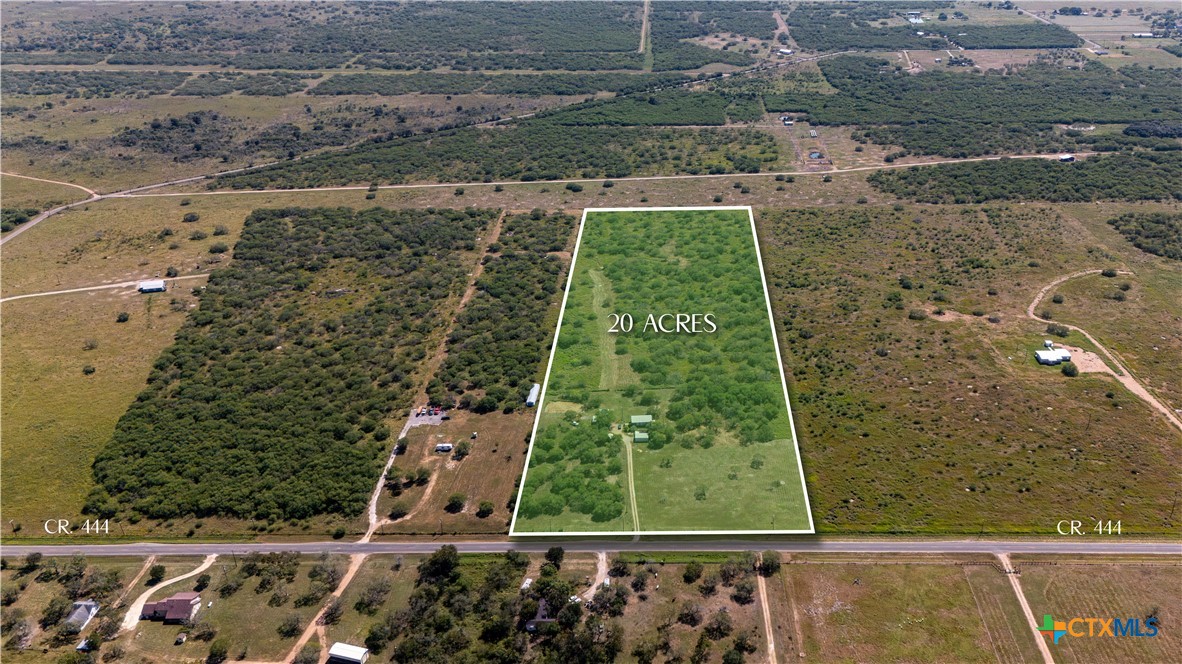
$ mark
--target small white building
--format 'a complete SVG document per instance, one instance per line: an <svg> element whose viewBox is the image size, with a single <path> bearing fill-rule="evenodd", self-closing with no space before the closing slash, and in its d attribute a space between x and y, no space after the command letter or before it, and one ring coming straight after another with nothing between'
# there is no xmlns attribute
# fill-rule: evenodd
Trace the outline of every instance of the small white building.
<svg viewBox="0 0 1182 664"><path fill-rule="evenodd" d="M636 431L633 436L633 440L638 443L643 442L649 442L649 436L647 432L641 431Z"/></svg>
<svg viewBox="0 0 1182 664"><path fill-rule="evenodd" d="M139 292L143 293L166 292L166 282L163 280L147 280L139 283L137 287Z"/></svg>
<svg viewBox="0 0 1182 664"><path fill-rule="evenodd" d="M1071 360L1071 356L1070 352L1061 348L1056 349L1049 349L1039 350L1034 353L1039 364L1052 366L1067 362Z"/></svg>
<svg viewBox="0 0 1182 664"><path fill-rule="evenodd" d="M540 390L541 386L538 384L533 384L531 387L525 402L527 407L532 407L536 406L540 395Z"/></svg>
<svg viewBox="0 0 1182 664"><path fill-rule="evenodd" d="M435 445L435 452L440 453L449 453L453 451L454 445L450 443L443 443Z"/></svg>
<svg viewBox="0 0 1182 664"><path fill-rule="evenodd" d="M369 650L363 647L337 642L329 650L328 664L365 664L369 657Z"/></svg>
<svg viewBox="0 0 1182 664"><path fill-rule="evenodd" d="M651 424L653 420L653 415L645 414L643 415L634 415L630 417L630 422L633 427L645 427Z"/></svg>
<svg viewBox="0 0 1182 664"><path fill-rule="evenodd" d="M782 55L793 55L794 53L794 49L781 48L779 50L778 48L778 53Z"/></svg>
<svg viewBox="0 0 1182 664"><path fill-rule="evenodd" d="M1070 163L1076 161L1075 155L1069 154L1063 154L1058 157L1058 161L1062 163Z"/></svg>
<svg viewBox="0 0 1182 664"><path fill-rule="evenodd" d="M1155 34L1151 32L1136 32L1131 34L1133 38L1154 38Z"/></svg>

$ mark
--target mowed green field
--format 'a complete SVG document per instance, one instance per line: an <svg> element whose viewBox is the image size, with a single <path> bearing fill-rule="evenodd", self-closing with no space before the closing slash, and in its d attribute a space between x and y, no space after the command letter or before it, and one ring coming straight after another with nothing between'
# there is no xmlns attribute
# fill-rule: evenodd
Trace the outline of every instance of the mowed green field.
<svg viewBox="0 0 1182 664"><path fill-rule="evenodd" d="M587 212L513 532L613 532L812 531L748 209ZM632 416L652 415L652 425L631 425Z"/></svg>

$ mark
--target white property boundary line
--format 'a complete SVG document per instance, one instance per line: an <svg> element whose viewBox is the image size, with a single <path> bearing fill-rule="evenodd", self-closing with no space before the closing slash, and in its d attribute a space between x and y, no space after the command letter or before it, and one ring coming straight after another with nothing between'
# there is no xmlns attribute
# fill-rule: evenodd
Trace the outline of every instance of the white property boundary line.
<svg viewBox="0 0 1182 664"><path fill-rule="evenodd" d="M640 536L694 536L815 534L815 528L792 411L772 309L752 206L692 206L681 207L584 208L581 219L555 333L538 403L526 461L515 505L509 533L509 537L562 537L603 536L607 537ZM557 349L558 336L561 329L578 254L589 212L666 212L670 211L745 211L748 215L765 299L765 303L790 426L809 528L793 530L702 530L680 531L585 531L515 532L516 524L540 420L543 413L550 375Z"/></svg>

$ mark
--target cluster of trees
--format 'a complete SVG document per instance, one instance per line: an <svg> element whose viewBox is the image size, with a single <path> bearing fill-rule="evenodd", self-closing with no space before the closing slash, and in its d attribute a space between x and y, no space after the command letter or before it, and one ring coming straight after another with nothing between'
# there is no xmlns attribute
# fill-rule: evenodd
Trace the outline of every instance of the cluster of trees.
<svg viewBox="0 0 1182 664"><path fill-rule="evenodd" d="M1182 121L1150 120L1130 123L1121 133L1129 136L1142 137L1182 138Z"/></svg>
<svg viewBox="0 0 1182 664"><path fill-rule="evenodd" d="M25 223L38 214L40 210L36 208L19 208L5 207L0 209L0 232L7 232L12 230L19 225Z"/></svg>
<svg viewBox="0 0 1182 664"><path fill-rule="evenodd" d="M528 555L510 551L502 556L460 556L453 545L446 545L419 564L415 588L405 607L385 614L369 628L363 643L375 654L389 653L398 662L507 662L534 659L545 662L613 662L623 648L623 630L618 624L597 614L588 615L581 604L569 601L577 589L572 583L558 576L561 561L544 563L539 578L525 592L518 591L518 583L529 564ZM542 623L536 632L527 629L527 623L535 618L543 604L554 623Z"/></svg>
<svg viewBox="0 0 1182 664"><path fill-rule="evenodd" d="M966 49L1019 49L1076 48L1082 43L1082 39L1068 29L1061 26L1038 22L1025 24L971 25L960 25L953 34L946 35L951 43Z"/></svg>
<svg viewBox="0 0 1182 664"><path fill-rule="evenodd" d="M17 52L5 52L5 60L7 64L40 65L85 65L96 64L103 61L105 56L97 53L75 52Z"/></svg>
<svg viewBox="0 0 1182 664"><path fill-rule="evenodd" d="M534 74L481 74L409 73L400 75L364 74L340 74L330 77L308 91L312 94L323 95L368 94L397 95L412 93L443 94L493 94L534 96L553 95L585 95L603 91L627 93L676 84L688 80L682 74L624 74L616 73L594 74L562 73Z"/></svg>
<svg viewBox="0 0 1182 664"><path fill-rule="evenodd" d="M473 52L452 50L431 52L367 53L358 57L356 64L369 69L404 70L426 70L446 67L457 71L505 70L592 71L617 70L641 70L644 66L644 56L634 50L609 52L605 51L575 52L555 51L530 53L499 51Z"/></svg>
<svg viewBox="0 0 1182 664"><path fill-rule="evenodd" d="M551 328L545 323L560 289L559 277L564 263L550 252L562 251L568 245L576 220L574 216L561 213L546 215L539 209L528 215L515 215L504 221L500 241L489 250L498 254L487 258L473 298L462 311L448 340L447 356L437 375L432 400L438 403L452 403L456 397L460 406L479 412L513 409L521 403L535 381L549 349Z"/></svg>
<svg viewBox="0 0 1182 664"><path fill-rule="evenodd" d="M728 129L664 129L641 127L585 127L563 126L545 118L494 130L471 128L442 132L427 136L372 143L350 150L219 178L210 186L235 188L305 187L366 182L390 184L418 181L450 181L489 182L499 180L541 181L573 177L619 177L660 172L705 173L758 172L763 161L774 161L778 156L775 138L765 131Z"/></svg>
<svg viewBox="0 0 1182 664"><path fill-rule="evenodd" d="M933 71L911 76L884 59L843 55L821 61L820 66L828 83L840 91L834 95L799 93L766 96L765 101L770 111L808 112L810 121L819 124L902 124L921 121L984 123L1012 123L1133 122L1149 119L1182 120L1182 107L1171 91L1182 84L1182 70L1149 69L1132 65L1116 71L1095 61L1073 70L1042 63L981 74L947 71Z"/></svg>
<svg viewBox="0 0 1182 664"><path fill-rule="evenodd" d="M37 628L45 635L45 645L53 647L78 644L80 632L79 626L65 623L75 600L92 599L100 603L101 607L93 622L96 627L87 640L93 651L98 651L104 640L113 639L118 632L120 617L110 605L123 587L118 570L92 567L82 555L76 555L65 561L43 558L41 553L29 553L15 566L7 558L3 562L4 569L15 567L12 577L5 584L0 599L3 610L2 628L5 638L4 647L9 650L24 650L30 647ZM12 607L26 592L52 595L40 615L29 615L24 608ZM31 590L30 586L48 586Z"/></svg>
<svg viewBox="0 0 1182 664"><path fill-rule="evenodd" d="M235 151L235 137L242 126L233 119L213 111L202 110L190 113L184 116L155 119L140 128L125 127L112 138L114 145L127 148L137 148L172 156L175 160L184 162L196 159L227 156Z"/></svg>
<svg viewBox="0 0 1182 664"><path fill-rule="evenodd" d="M678 125L723 125L726 121L729 101L720 94L713 92L691 92L683 90L673 90L645 95L629 96L585 104L569 109L561 109L547 116L551 121L559 124L596 126L603 125L629 126Z"/></svg>
<svg viewBox="0 0 1182 664"><path fill-rule="evenodd" d="M751 21L747 20L745 7L737 6L731 9L724 9L715 4L709 8L715 12L704 16L700 12L702 5L693 3L658 3L652 7L650 14L650 37L654 71L668 71L694 69L715 63L748 66L754 63L754 58L740 50L724 50L708 48L685 40L705 36L713 32L732 31L719 28L719 24L747 30L752 30ZM762 15L773 22L770 31L774 33L775 25L768 8L764 5ZM754 29L763 32L764 25ZM754 21L760 23L757 16Z"/></svg>
<svg viewBox="0 0 1182 664"><path fill-rule="evenodd" d="M801 3L787 17L792 37L801 48L816 51L930 49L948 48L948 42L941 37L917 35L918 30L909 25L900 26L872 25L871 22L884 22L902 12L913 10L927 11L953 6L952 2L898 2L842 3L829 2L825 3Z"/></svg>
<svg viewBox="0 0 1182 664"><path fill-rule="evenodd" d="M1150 212L1132 212L1107 220L1112 226L1139 249L1149 253L1182 261L1182 213Z"/></svg>
<svg viewBox="0 0 1182 664"><path fill-rule="evenodd" d="M1159 200L1182 199L1182 192L1176 186L1182 176L1182 152L1105 155L1069 164L1040 159L1005 159L994 161L948 164L879 171L866 178L874 188L900 197L927 203L978 203L993 200L1042 200L1056 202L1088 202L1098 200Z"/></svg>
<svg viewBox="0 0 1182 664"><path fill-rule="evenodd" d="M84 505L87 514L156 518L216 515L257 519L301 519L325 513L360 514L380 470L389 431L379 424L390 411L407 406L414 368L429 344L424 340L441 321L440 304L459 288L465 273L457 253L475 248L475 236L489 224L493 211L351 209L259 209L248 218L231 264L212 273L201 302L154 365L146 388L119 421L112 439L97 456L93 466L97 486Z"/></svg>
<svg viewBox="0 0 1182 664"><path fill-rule="evenodd" d="M625 494L619 478L623 472L622 443L609 432L614 414L600 410L593 421L587 420L575 425L570 419L540 427L534 439L530 467L526 476L527 481L521 494L518 516L524 519L538 519L561 516L568 509L573 513L587 515L596 523L618 519L625 512Z"/></svg>
<svg viewBox="0 0 1182 664"><path fill-rule="evenodd" d="M301 74L281 72L262 74L245 74L233 72L214 72L196 75L171 93L175 96L220 96L239 92L244 95L253 96L283 96L301 91L307 86L307 79L320 78L321 74Z"/></svg>
<svg viewBox="0 0 1182 664"><path fill-rule="evenodd" d="M0 93L7 95L65 95L69 97L102 97L121 96L142 93L158 95L166 94L180 85L190 76L186 72L122 72L100 71L8 71L0 81Z"/></svg>
<svg viewBox="0 0 1182 664"><path fill-rule="evenodd" d="M993 154L1015 154L1044 153L1073 150L1077 143L1058 131L1054 125L1041 123L1017 124L1004 123L984 124L970 124L962 122L923 121L899 125L872 126L853 133L853 138L859 142L901 146L903 150L887 156L888 162L909 154L932 154L954 158L960 158Z"/></svg>

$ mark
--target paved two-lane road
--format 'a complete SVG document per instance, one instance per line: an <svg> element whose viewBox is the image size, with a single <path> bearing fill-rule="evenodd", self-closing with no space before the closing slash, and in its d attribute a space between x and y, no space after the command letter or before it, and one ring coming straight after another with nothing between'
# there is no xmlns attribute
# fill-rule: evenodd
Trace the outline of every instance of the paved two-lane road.
<svg viewBox="0 0 1182 664"><path fill-rule="evenodd" d="M408 542L337 542L147 543L97 544L80 541L74 544L0 546L0 555L23 555L34 551L49 555L117 556L243 554L253 552L293 551L304 554L414 554L431 553L444 544L454 544L461 553L495 553L513 550L528 552L545 552L549 547L560 544L569 552L610 552L699 551L718 552L773 549L788 553L915 554L977 554L1162 555L1182 556L1182 542L1124 540L1116 537L1079 536L1053 540L894 540L890 539L850 540L812 539L793 541L603 541L563 541L547 538L536 541L469 541L423 540Z"/></svg>

